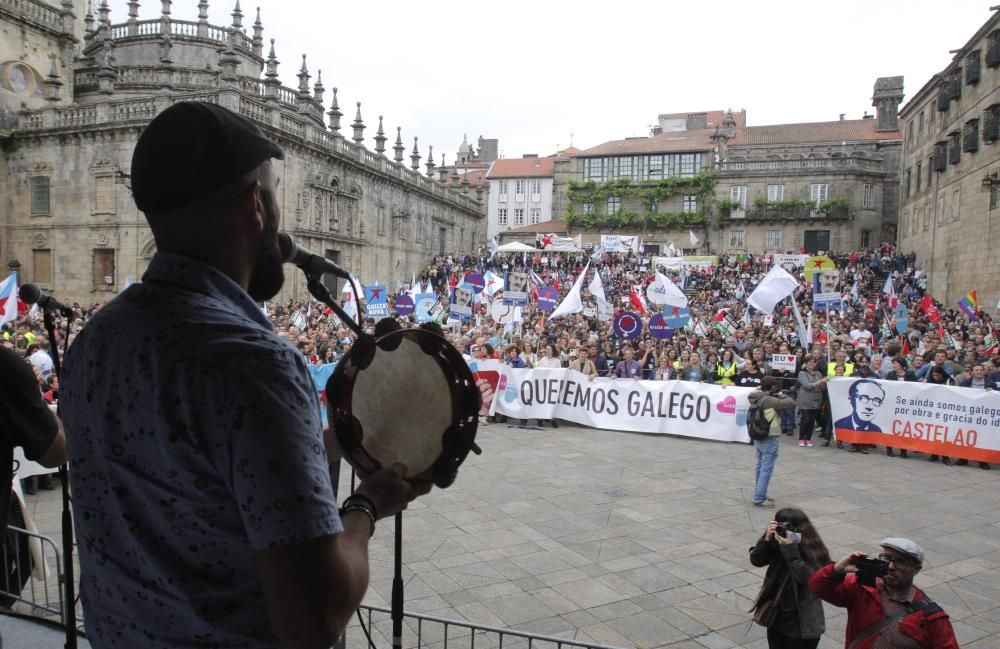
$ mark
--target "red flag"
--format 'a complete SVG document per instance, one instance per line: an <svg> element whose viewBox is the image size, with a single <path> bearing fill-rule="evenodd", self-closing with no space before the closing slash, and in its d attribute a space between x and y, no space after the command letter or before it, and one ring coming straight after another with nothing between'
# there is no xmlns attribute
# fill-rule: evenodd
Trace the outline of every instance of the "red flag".
<svg viewBox="0 0 1000 649"><path fill-rule="evenodd" d="M561 291L559 281L557 277L554 277L553 285L557 290Z"/></svg>
<svg viewBox="0 0 1000 649"><path fill-rule="evenodd" d="M904 337L903 341L902 350L902 354L905 356L909 356L911 352L911 349L908 337Z"/></svg>
<svg viewBox="0 0 1000 649"><path fill-rule="evenodd" d="M941 318L939 311L933 302L932 297L928 294L920 301L920 307L928 317L932 324L937 324Z"/></svg>
<svg viewBox="0 0 1000 649"><path fill-rule="evenodd" d="M641 315L645 315L647 311L644 301L641 296L636 290L634 285L630 285L630 302Z"/></svg>

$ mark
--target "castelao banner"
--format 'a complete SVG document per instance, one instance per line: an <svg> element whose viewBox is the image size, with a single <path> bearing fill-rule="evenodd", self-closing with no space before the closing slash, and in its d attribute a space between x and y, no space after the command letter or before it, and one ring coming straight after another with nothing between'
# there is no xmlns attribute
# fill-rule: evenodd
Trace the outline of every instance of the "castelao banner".
<svg viewBox="0 0 1000 649"><path fill-rule="evenodd" d="M1000 462L1000 392L922 383L861 379L837 378L828 384L837 439L845 442L875 444L970 460L994 463Z"/></svg>
<svg viewBox="0 0 1000 649"><path fill-rule="evenodd" d="M732 442L749 442L746 422L751 389L690 382L600 378L591 379L586 375L570 369L516 369L504 366L493 398L492 411L512 418L529 419L561 419L600 429L676 435Z"/></svg>

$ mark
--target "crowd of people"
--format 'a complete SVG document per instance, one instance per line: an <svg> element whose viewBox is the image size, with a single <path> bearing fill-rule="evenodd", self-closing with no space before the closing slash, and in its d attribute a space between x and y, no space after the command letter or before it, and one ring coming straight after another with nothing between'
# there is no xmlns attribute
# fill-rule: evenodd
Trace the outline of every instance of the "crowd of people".
<svg viewBox="0 0 1000 649"><path fill-rule="evenodd" d="M368 544L379 520L392 516L432 487L397 463L361 476L351 495L339 499L330 469L339 452L322 427L318 389L308 368L339 362L356 342L349 328L321 303L273 301L284 281L278 235L277 171L270 161L285 156L254 124L216 104L180 101L162 112L143 130L132 157L131 194L153 232L158 250L140 284L105 305L73 306L48 338L35 311L2 325L0 357L11 365L5 409L14 402L17 427L37 434L12 440L46 467L68 462L79 556L81 596L89 637L95 648L155 642L172 647L202 642L235 646L330 646L341 635L369 586ZM690 322L659 339L645 330L632 341L612 327L598 296L584 290L578 312L550 318L538 299L502 314L481 296L466 320L438 320L451 342L470 360L491 358L518 367L570 367L593 378L699 381L759 388L752 395L771 411L769 445L798 429L799 446L810 447L817 428L825 446L832 440L826 381L835 376L878 377L996 389L1000 377L990 318L980 311L971 319L940 304L940 323L927 314L925 281L912 255L897 254L888 243L877 250L833 256L846 290L837 310L812 310L808 281L793 294L797 304L770 314L750 312L744 300L776 261L769 255L721 255L715 264L671 274L689 294ZM957 647L947 615L912 584L925 556L914 541L892 537L881 542L881 579L863 582L871 561L858 551L834 563L804 512L783 507L751 551L751 563L769 568L755 610L772 647L815 647L825 624L816 597L848 609L847 642L856 647ZM655 275L652 257L634 252L439 256L420 275L444 303L469 273L518 273L524 289L555 287L563 298L587 268L600 275L612 311L644 308L639 297ZM896 331L887 323L879 284L891 275L910 322ZM774 506L767 492L766 448L759 442L755 506ZM51 354L68 346L60 384ZM773 364L776 353L794 357L794 368Z"/></svg>

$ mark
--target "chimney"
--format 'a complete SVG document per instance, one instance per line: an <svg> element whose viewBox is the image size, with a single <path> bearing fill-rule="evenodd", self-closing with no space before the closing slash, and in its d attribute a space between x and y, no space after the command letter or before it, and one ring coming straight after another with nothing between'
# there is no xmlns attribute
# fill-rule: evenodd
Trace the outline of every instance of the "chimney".
<svg viewBox="0 0 1000 649"><path fill-rule="evenodd" d="M845 113L841 113L840 115L839 113L839 121L844 121L845 119L846 114Z"/></svg>
<svg viewBox="0 0 1000 649"><path fill-rule="evenodd" d="M900 76L878 78L875 83L872 101L872 105L876 107L876 131L899 131L898 112L904 96L904 78Z"/></svg>

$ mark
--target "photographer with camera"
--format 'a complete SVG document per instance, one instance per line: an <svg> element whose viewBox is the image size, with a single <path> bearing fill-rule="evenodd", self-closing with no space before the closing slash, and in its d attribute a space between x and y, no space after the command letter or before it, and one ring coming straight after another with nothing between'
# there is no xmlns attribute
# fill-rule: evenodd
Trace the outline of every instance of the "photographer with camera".
<svg viewBox="0 0 1000 649"><path fill-rule="evenodd" d="M764 533L750 550L750 563L757 567L767 566L765 577L753 609L755 621L766 628L769 649L815 649L825 629L825 619L821 601L806 587L809 579L819 567L830 562L829 552L805 513L796 508L783 508L777 512Z"/></svg>
<svg viewBox="0 0 1000 649"><path fill-rule="evenodd" d="M877 557L870 557L863 552L853 552L834 564L830 564L817 571L808 582L810 590L825 601L848 610L845 649L959 649L948 614L912 582L922 567L925 553L914 541L903 538L886 538L881 543L882 553Z"/></svg>

